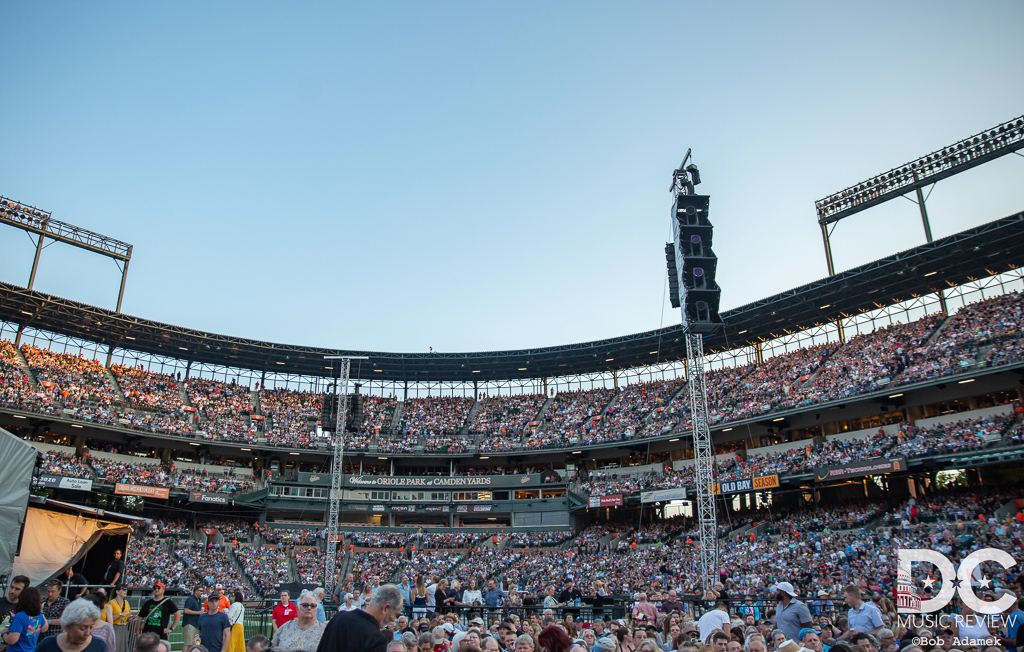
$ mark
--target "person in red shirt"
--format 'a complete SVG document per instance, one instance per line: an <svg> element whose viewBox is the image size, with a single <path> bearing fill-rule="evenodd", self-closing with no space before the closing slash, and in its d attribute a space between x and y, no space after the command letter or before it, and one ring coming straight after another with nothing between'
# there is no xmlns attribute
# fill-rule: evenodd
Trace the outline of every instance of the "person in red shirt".
<svg viewBox="0 0 1024 652"><path fill-rule="evenodd" d="M297 608L294 604L290 602L290 595L288 591L282 591L280 595L280 603L274 607L272 617L275 633L281 626L297 617Z"/></svg>

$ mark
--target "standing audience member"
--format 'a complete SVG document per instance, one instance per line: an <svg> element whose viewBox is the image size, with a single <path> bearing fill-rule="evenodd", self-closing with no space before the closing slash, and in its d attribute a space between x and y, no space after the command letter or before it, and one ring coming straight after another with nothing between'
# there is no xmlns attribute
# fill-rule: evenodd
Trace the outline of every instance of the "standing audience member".
<svg viewBox="0 0 1024 652"><path fill-rule="evenodd" d="M286 590L280 592L280 603L274 607L272 614L273 627L274 633L286 623L297 617L297 608L290 600L290 593Z"/></svg>
<svg viewBox="0 0 1024 652"><path fill-rule="evenodd" d="M323 601L325 594L325 589L318 587L312 591L318 602L316 618L318 622L326 623L326 613L323 605Z"/></svg>
<svg viewBox="0 0 1024 652"><path fill-rule="evenodd" d="M98 638L92 635L93 626L101 617L100 610L90 601L83 599L78 599L66 606L61 615L62 633L56 636L48 636L39 643L36 648L36 652L104 652L105 644Z"/></svg>
<svg viewBox="0 0 1024 652"><path fill-rule="evenodd" d="M228 652L231 635L230 622L227 615L220 611L220 594L215 591L207 598L207 612L199 618L200 639L203 646L210 652Z"/></svg>
<svg viewBox="0 0 1024 652"><path fill-rule="evenodd" d="M183 647L192 646L195 642L199 627L199 618L204 612L202 608L201 597L203 587L197 584L193 589L192 593L185 601L183 609L184 616L182 617L183 633Z"/></svg>
<svg viewBox="0 0 1024 652"><path fill-rule="evenodd" d="M40 595L37 589L29 587L19 591L18 601L12 611L13 615L9 626L2 636L3 643L7 645L8 652L33 652L36 648L41 633L46 629L47 621L41 614L42 608Z"/></svg>
<svg viewBox="0 0 1024 652"><path fill-rule="evenodd" d="M145 601L139 609L136 630L155 633L162 639L168 636L179 624L181 617L181 612L173 601L165 595L165 587L163 583L157 582L152 586L153 597ZM173 625L170 621L173 616Z"/></svg>
<svg viewBox="0 0 1024 652"><path fill-rule="evenodd" d="M270 640L265 636L260 634L256 634L247 641L245 646L246 652L261 652L265 649L271 647Z"/></svg>
<svg viewBox="0 0 1024 652"><path fill-rule="evenodd" d="M60 580L53 580L46 584L46 599L42 606L42 614L50 624L41 638L53 636L61 633L62 629L62 615L64 610L69 604L69 600L60 595L62 587Z"/></svg>
<svg viewBox="0 0 1024 652"><path fill-rule="evenodd" d="M380 630L393 621L402 612L403 602L400 590L393 583L377 587L364 610L337 613L327 625L316 652L386 652L387 640Z"/></svg>
<svg viewBox="0 0 1024 652"><path fill-rule="evenodd" d="M24 575L19 575L12 578L8 592L4 597L0 598L0 620L7 616L8 613L12 612L18 603L21 592L30 584L30 579Z"/></svg>
<svg viewBox="0 0 1024 652"><path fill-rule="evenodd" d="M102 641L105 647L105 652L114 652L117 648L117 637L113 625L102 617L95 622L92 631L93 637ZM103 612L107 604L101 594L96 593L85 594L84 599L88 600ZM127 641L127 636L121 636L121 642Z"/></svg>
<svg viewBox="0 0 1024 652"><path fill-rule="evenodd" d="M114 589L114 595L109 602L103 605L103 620L112 625L116 625L120 626L127 625L132 618L130 605L127 600L127 587L121 583Z"/></svg>
<svg viewBox="0 0 1024 652"><path fill-rule="evenodd" d="M146 632L141 634L136 638L133 652L160 652L161 645L161 639L154 633L150 632ZM183 647L187 650L188 646L187 645Z"/></svg>
<svg viewBox="0 0 1024 652"><path fill-rule="evenodd" d="M113 552L113 559L106 569L104 576L104 583L113 588L124 576L125 565L122 559L122 551L118 549Z"/></svg>
<svg viewBox="0 0 1024 652"><path fill-rule="evenodd" d="M313 593L304 589L299 596L298 605L298 616L282 625L274 634L272 641L275 648L280 647L291 652L308 652L318 648L327 623L322 623L316 620L318 602Z"/></svg>
<svg viewBox="0 0 1024 652"><path fill-rule="evenodd" d="M243 603L243 594L239 591L235 591L232 597L232 602L227 613L228 619L231 626L231 638L229 648L229 652L245 652L244 618L245 614L245 606Z"/></svg>

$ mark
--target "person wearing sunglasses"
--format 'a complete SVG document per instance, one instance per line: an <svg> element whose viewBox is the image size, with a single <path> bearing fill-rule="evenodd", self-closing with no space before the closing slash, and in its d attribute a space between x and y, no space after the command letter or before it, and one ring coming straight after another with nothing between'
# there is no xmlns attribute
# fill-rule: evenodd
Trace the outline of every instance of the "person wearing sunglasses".
<svg viewBox="0 0 1024 652"><path fill-rule="evenodd" d="M316 617L319 602L313 592L304 589L300 595L297 603L298 611L296 618L284 624L275 633L272 640L273 647L280 647L289 652L316 650L327 624L318 621Z"/></svg>

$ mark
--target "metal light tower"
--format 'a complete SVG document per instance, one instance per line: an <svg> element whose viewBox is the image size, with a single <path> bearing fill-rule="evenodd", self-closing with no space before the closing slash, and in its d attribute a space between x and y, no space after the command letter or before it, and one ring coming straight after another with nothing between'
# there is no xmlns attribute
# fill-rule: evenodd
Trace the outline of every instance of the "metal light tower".
<svg viewBox="0 0 1024 652"><path fill-rule="evenodd" d="M673 172L671 191L674 195L672 215L673 242L666 245L672 307L681 307L687 352L687 375L692 414L692 431L698 501L697 513L700 537L699 559L703 590L706 595L718 580L718 553L714 458L711 437L702 339L704 335L713 333L723 326L718 310L721 292L714 279L718 259L711 249L713 229L708 218L709 196L695 194L694 187L700 183L699 171L694 164L686 165L691 153L689 149L680 167Z"/></svg>
<svg viewBox="0 0 1024 652"><path fill-rule="evenodd" d="M337 546L343 479L343 459L345 430L347 419L351 360L356 359L369 359L365 356L324 356L325 360L341 360L341 367L339 377L341 388L339 393L338 382L334 386L334 394L337 406L337 419L334 425L333 437L334 449L332 464L331 488L328 503L327 546L324 585L333 591L337 566Z"/></svg>

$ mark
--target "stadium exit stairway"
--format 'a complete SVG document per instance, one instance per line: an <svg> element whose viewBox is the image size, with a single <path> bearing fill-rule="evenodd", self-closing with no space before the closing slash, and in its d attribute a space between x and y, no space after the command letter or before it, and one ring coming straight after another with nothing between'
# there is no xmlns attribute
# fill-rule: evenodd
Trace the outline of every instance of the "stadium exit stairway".
<svg viewBox="0 0 1024 652"><path fill-rule="evenodd" d="M108 367L104 367L104 371L108 378L110 384L114 391L116 397L116 402L120 404L125 404L125 395L114 373Z"/></svg>
<svg viewBox="0 0 1024 652"><path fill-rule="evenodd" d="M547 398L534 418L533 421L539 422L535 433L530 433L529 429L525 429L521 439L521 443L525 444L532 434L541 433L544 427L544 417L547 411L554 399L554 396Z"/></svg>
<svg viewBox="0 0 1024 652"><path fill-rule="evenodd" d="M459 432L460 436L465 436L469 434L472 425L481 406L482 402L479 398L477 398L469 411L465 423Z"/></svg>
<svg viewBox="0 0 1024 652"><path fill-rule="evenodd" d="M38 383L34 373L32 372L24 355L21 349L15 346L15 350L17 358L17 362L22 371L28 379L31 386L34 390L38 391Z"/></svg>
<svg viewBox="0 0 1024 652"><path fill-rule="evenodd" d="M401 423L401 419L404 408L404 401L397 401L390 425L390 433L393 438L399 432L399 428Z"/></svg>
<svg viewBox="0 0 1024 652"><path fill-rule="evenodd" d="M298 568L293 554L287 556L286 560L287 562L287 570L289 581L293 583L297 583L300 582L300 578Z"/></svg>

